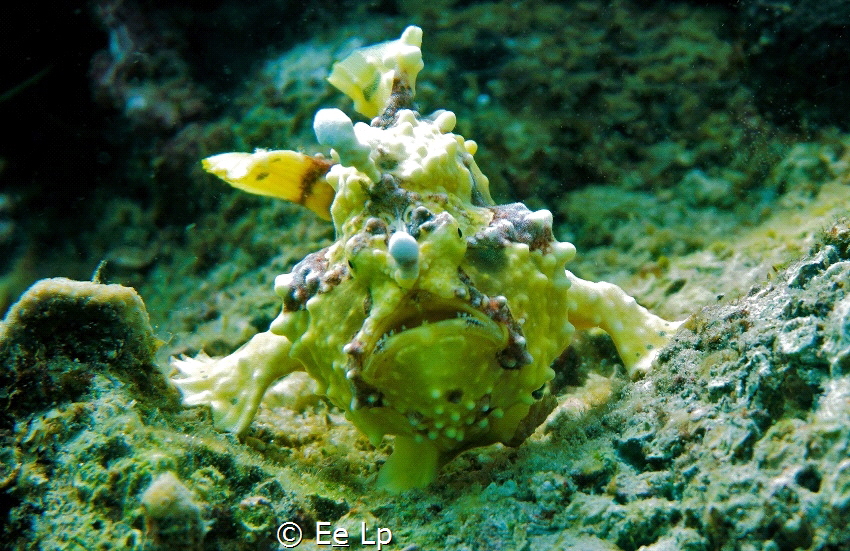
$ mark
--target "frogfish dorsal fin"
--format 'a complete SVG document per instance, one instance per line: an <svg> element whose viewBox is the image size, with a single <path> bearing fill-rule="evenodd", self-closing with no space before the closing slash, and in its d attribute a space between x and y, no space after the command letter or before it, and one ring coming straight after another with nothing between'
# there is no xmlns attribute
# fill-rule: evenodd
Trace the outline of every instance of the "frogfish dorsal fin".
<svg viewBox="0 0 850 551"><path fill-rule="evenodd" d="M399 39L357 49L343 60L334 64L328 82L353 99L355 110L369 118L377 116L388 103L392 92L394 79L402 79L414 95L417 75L423 67L421 48L422 30L414 25L406 28Z"/></svg>

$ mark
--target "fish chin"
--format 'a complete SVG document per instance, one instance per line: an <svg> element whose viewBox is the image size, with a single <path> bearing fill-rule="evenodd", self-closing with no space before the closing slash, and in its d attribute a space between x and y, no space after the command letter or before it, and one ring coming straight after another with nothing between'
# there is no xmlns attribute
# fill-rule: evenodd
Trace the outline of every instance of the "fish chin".
<svg viewBox="0 0 850 551"><path fill-rule="evenodd" d="M417 309L396 316L379 339L364 362L362 374L364 380L380 390L384 398L384 404L404 413L427 410L453 409L463 404L474 404L484 395L490 393L502 372L497 356L508 344L508 331L504 326L463 304L445 303L435 308Z"/></svg>

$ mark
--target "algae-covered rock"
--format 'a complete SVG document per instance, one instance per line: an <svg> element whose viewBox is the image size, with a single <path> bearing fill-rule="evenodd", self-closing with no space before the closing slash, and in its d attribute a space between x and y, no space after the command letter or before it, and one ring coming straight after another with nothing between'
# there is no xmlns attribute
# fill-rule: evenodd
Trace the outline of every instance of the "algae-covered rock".
<svg viewBox="0 0 850 551"><path fill-rule="evenodd" d="M156 477L142 495L140 499L145 512L146 526L146 549L153 551L164 551L175 549L190 551L201 550L206 530L204 518L203 504L197 502L192 492L179 480L175 474L169 471Z"/></svg>
<svg viewBox="0 0 850 551"><path fill-rule="evenodd" d="M143 395L158 387L161 393L165 388L153 364L153 356L157 346L143 301L132 288L55 278L40 281L33 285L10 310L0 328L0 362L5 367L0 373L0 394L3 398L0 415L4 425L10 424L12 416L39 411L47 406L78 400L90 390L95 374L100 373L114 379L142 386Z"/></svg>
<svg viewBox="0 0 850 551"><path fill-rule="evenodd" d="M840 549L850 541L846 523L838 520L847 514L850 497L845 473L850 432L850 385L844 365L848 345L846 311L850 274L850 257L841 252L846 239L835 238L847 224L838 223L811 253L744 298L731 303L708 307L695 314L660 355L658 368L642 383L629 388L623 400L602 417L603 435L588 439L571 459L575 489L563 513L555 513L556 525L608 539L614 538L622 549L722 549ZM577 475L594 454L603 456L612 467L591 477ZM560 437L574 439L578 428L561 419L549 425ZM643 525L641 519L655 519Z"/></svg>

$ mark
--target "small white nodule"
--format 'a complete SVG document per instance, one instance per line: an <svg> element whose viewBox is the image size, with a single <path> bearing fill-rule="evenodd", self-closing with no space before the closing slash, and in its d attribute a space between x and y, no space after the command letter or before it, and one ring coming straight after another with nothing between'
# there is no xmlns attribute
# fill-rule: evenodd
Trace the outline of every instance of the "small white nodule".
<svg viewBox="0 0 850 551"><path fill-rule="evenodd" d="M417 242L410 234L405 231L397 231L389 238L388 248L388 252L398 266L398 278L407 282L411 282L417 278L419 274L419 246Z"/></svg>
<svg viewBox="0 0 850 551"><path fill-rule="evenodd" d="M408 267L418 263L418 259L419 249L418 244L414 238L408 233L404 231L397 231L390 237L389 244L389 252L396 262L401 266Z"/></svg>
<svg viewBox="0 0 850 551"><path fill-rule="evenodd" d="M338 109L334 108L327 108L318 110L314 118L314 130L317 140L320 144L332 147L336 149L347 149L357 145L357 141L353 128L353 122L345 113Z"/></svg>

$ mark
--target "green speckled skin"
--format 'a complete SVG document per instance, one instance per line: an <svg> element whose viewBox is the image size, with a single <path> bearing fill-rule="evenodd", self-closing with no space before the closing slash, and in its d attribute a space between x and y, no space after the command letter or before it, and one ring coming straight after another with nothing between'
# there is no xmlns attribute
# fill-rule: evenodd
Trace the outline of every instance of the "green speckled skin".
<svg viewBox="0 0 850 551"><path fill-rule="evenodd" d="M383 164L395 168L383 171L379 182L372 182L356 169L336 165L327 178L338 191L331 212L340 237L336 244L305 259L277 288L285 307L271 331L292 341L291 353L320 384L323 391L376 444L385 433L410 438L421 448L435 449L441 457L449 457L468 447L510 440L536 400L532 395L554 376L550 364L570 340L574 329L565 316L569 283L563 267L574 251L570 245L557 243L551 235L551 216L546 212L535 214L518 204L505 207L474 205L473 196L488 196L486 185L461 137L441 131L437 122L419 119L412 111L401 111L392 127L358 127L376 150L385 150ZM387 246L393 231L404 231L415 237L419 248L418 275L405 278ZM319 281L314 292L307 290L311 277ZM423 156L414 151L417 146L428 150Z"/></svg>
<svg viewBox="0 0 850 551"><path fill-rule="evenodd" d="M531 394L552 377L549 365L571 337L572 327L566 320L568 282L563 271L567 253L532 251L524 243L508 243L487 253L500 256L496 262L479 262L477 253L471 253L467 238L486 228L493 211L462 201L448 201L446 195L438 192L415 203L435 214L434 228L419 234L421 272L413 285L406 289L392 276L396 268L387 250L387 233L372 235L364 228L370 218L362 203L345 224L346 231L337 244L317 255L327 260L329 272L341 274L342 281L307 300L302 309L283 312L271 330L292 340L292 354L323 387L333 403L349 410L349 417L375 441L385 433L430 436L442 451L509 439L532 401ZM520 327L533 362L514 370L500 366L497 355L509 344L507 324L494 321L481 310L491 308L490 302L499 296L508 298L505 308ZM291 289L285 285L279 289L285 300ZM476 308L468 297L475 295L482 304ZM392 338L383 337L393 330Z"/></svg>

